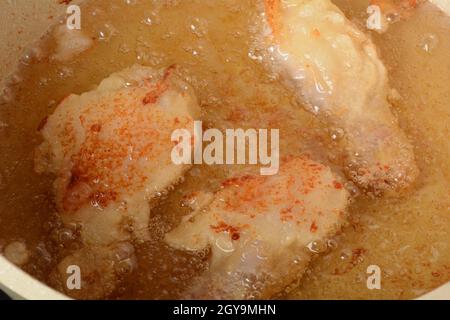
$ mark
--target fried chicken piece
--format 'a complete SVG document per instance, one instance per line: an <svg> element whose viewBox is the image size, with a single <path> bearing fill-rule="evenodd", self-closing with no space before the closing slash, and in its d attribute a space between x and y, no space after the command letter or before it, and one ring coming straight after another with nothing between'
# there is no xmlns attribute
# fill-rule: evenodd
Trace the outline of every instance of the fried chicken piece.
<svg viewBox="0 0 450 320"><path fill-rule="evenodd" d="M181 250L194 251L211 250L210 265L209 270L194 280L194 284L186 291L184 298L207 299L264 299L273 297L287 290L289 286L301 277L310 261L315 245L333 235L345 220L345 212L349 199L349 195L336 175L328 168L305 157L288 157L282 161L279 175L265 176L253 174L240 174L223 182L222 187L216 194L203 194L197 202L202 203L204 207L185 217L179 226L166 235L166 242L173 247Z"/></svg>
<svg viewBox="0 0 450 320"><path fill-rule="evenodd" d="M107 266L108 270L102 272L100 278L114 278L112 262L108 264L94 259L83 259L90 256L107 257L116 255L119 244L128 242L133 239L146 240L148 236L148 226L151 201L177 183L189 167L188 165L177 165L172 162L171 156L175 144L171 139L172 132L177 129L193 130L193 121L200 111L196 99L190 87L175 76L172 67L161 73L146 67L135 66L106 78L95 90L79 95L71 95L64 99L54 112L43 124L41 130L44 141L36 152L36 171L55 174L54 190L58 212L66 225L80 225L83 250L66 259L77 262L87 270L96 270L96 266ZM100 279L87 287L92 292L100 292L94 287L104 281Z"/></svg>
<svg viewBox="0 0 450 320"><path fill-rule="evenodd" d="M345 165L348 176L363 189L373 191L396 190L409 186L419 173L415 163L413 148L392 112L388 100L391 91L389 87L386 69L378 56L376 47L366 35L355 27L330 0L265 0L265 33L261 42L266 52L266 64L279 75L294 93L298 101L306 106L308 110L328 122L331 127L344 130L345 152Z"/></svg>

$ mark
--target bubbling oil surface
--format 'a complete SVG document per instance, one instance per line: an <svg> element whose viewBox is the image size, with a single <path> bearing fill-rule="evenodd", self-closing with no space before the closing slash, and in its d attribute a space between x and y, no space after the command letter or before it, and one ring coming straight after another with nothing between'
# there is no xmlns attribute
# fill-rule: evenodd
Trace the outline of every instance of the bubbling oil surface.
<svg viewBox="0 0 450 320"><path fill-rule="evenodd" d="M24 269L42 281L57 286L48 275L62 257L77 247L76 236L61 226L54 209L51 189L52 177L38 176L33 169L33 153L40 140L36 129L43 118L52 112L60 100L69 94L90 90L112 73L137 63L161 69L176 63L178 73L195 88L203 113L203 121L208 128L280 128L280 154L298 154L307 152L323 162L339 168L339 141L336 137L337 128L327 128L295 103L290 93L259 64L257 54L252 48L252 35L257 17L256 0L181 1L173 0L113 0L108 2L86 1L82 7L83 31L95 39L95 46L69 63L55 63L48 59L55 47L55 42L51 34L44 38L34 55L23 58L20 70L12 79L0 107L0 249L13 241L23 241L31 251L31 256ZM395 108L402 125L414 144L421 175L414 189L406 194L375 199L361 196L352 204L350 224L328 244L331 249L312 263L298 290L289 294L288 298L414 298L450 280L450 173L449 110L450 92L446 79L450 79L450 61L447 56L450 49L450 20L430 6L425 6L409 20L394 24L385 35L372 35L390 72L391 84L403 97ZM214 190L233 168L224 166L196 166L187 174L183 183L179 185L152 210L151 228L152 240L142 244L136 244L139 266L110 298L149 299L177 298L191 278L206 268L207 254L194 255L173 251L161 242L164 233L172 228L187 210L183 205L183 196L197 190ZM365 17L366 1L343 1L335 1L356 23L363 24ZM378 265L382 271L382 290L369 290L366 285L367 269L369 265ZM435 42L427 46L430 36Z"/></svg>

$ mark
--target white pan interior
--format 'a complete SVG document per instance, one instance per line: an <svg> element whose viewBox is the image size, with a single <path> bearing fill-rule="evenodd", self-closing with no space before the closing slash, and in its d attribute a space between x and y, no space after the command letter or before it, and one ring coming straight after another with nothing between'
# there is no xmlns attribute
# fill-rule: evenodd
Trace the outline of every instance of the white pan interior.
<svg viewBox="0 0 450 320"><path fill-rule="evenodd" d="M0 42L4 48L0 52L0 87L2 87L3 80L14 70L17 60L26 47L30 45L43 34L52 23L55 23L58 18L64 11L66 6L58 4L57 0L41 0L37 1L23 0L9 0L0 2L0 12L2 12L2 17L0 20ZM14 299L29 299L33 300L38 299L67 299L67 297L59 293L36 280L0 256L0 288ZM418 299L431 299L450 300L450 283L449 283L430 293L423 296ZM446 0L430 0L445 11L450 14L450 1Z"/></svg>

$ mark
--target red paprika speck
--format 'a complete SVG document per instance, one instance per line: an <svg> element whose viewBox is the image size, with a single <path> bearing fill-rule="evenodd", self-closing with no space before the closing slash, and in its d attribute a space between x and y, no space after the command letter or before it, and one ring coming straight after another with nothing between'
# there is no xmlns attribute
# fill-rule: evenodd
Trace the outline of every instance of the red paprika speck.
<svg viewBox="0 0 450 320"><path fill-rule="evenodd" d="M333 182L335 188L340 190L341 188L342 190L343 186L340 182L336 181Z"/></svg>

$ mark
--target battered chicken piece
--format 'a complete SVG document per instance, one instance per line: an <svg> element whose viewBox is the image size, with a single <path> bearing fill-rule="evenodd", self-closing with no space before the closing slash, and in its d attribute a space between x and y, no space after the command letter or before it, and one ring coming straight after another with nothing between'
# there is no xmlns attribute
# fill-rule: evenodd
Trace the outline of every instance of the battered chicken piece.
<svg viewBox="0 0 450 320"><path fill-rule="evenodd" d="M210 203L185 218L178 227L166 235L166 242L174 248L191 251L211 250L210 267L204 274L193 280L194 284L188 289L184 298L207 299L266 299L287 291L288 287L301 277L310 261L312 254L318 245L334 234L345 220L345 211L350 196L336 176L329 168L315 162L305 156L282 159L279 175L263 176L255 174L240 174L224 182L219 192L200 197L199 203Z"/></svg>
<svg viewBox="0 0 450 320"><path fill-rule="evenodd" d="M36 152L36 171L55 174L54 190L58 211L66 225L81 225L81 239L85 248L66 259L79 264L81 268L100 274L100 278L113 278L114 260L100 263L99 259L114 256L123 256L120 243L135 239L144 240L148 238L148 223L152 199L165 192L181 178L189 166L174 164L171 159L174 143L171 139L172 132L177 129L193 130L193 121L199 114L199 108L195 97L190 87L175 76L172 68L160 73L145 67L135 66L111 76L102 82L96 90L79 95L71 95L64 99L53 114L43 124L41 130L44 141ZM89 292L100 292L92 288L102 283L103 279L97 279L91 287ZM124 250L128 253L126 259L133 260L133 250ZM98 270L107 266L107 270ZM60 269L64 276L66 271Z"/></svg>
<svg viewBox="0 0 450 320"><path fill-rule="evenodd" d="M412 146L403 131L399 128L398 121L391 111L388 97L391 92L388 82L386 69L378 56L376 47L366 35L357 29L330 0L265 0L265 19L266 32L261 42L266 52L266 62L275 73L280 74L287 86L292 89L298 101L306 106L308 110L328 122L331 127L344 130L346 171L349 177L365 190L378 191L403 188L411 184L418 174Z"/></svg>

